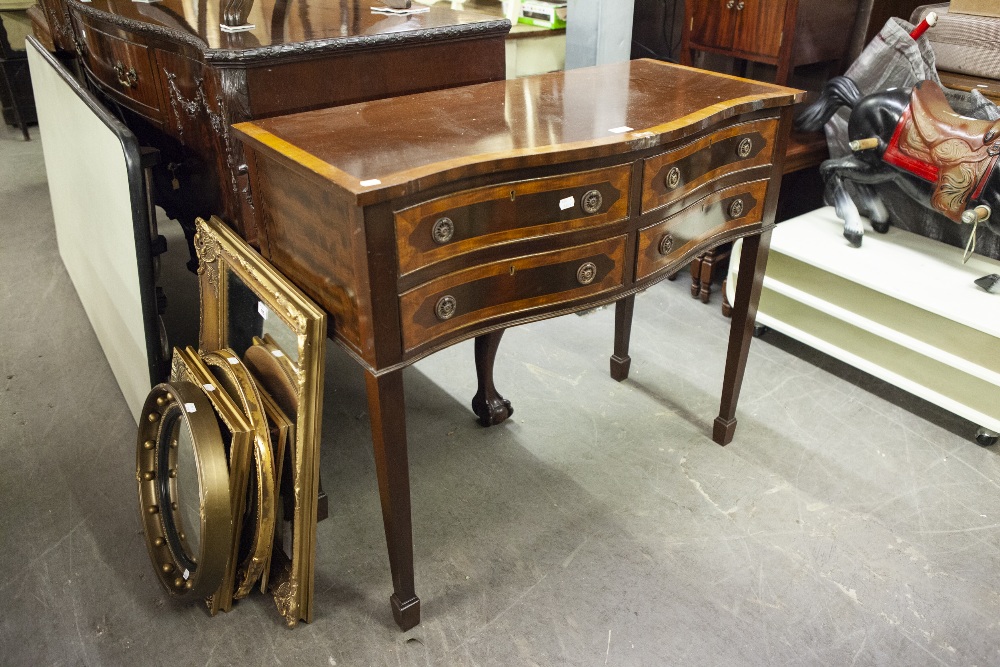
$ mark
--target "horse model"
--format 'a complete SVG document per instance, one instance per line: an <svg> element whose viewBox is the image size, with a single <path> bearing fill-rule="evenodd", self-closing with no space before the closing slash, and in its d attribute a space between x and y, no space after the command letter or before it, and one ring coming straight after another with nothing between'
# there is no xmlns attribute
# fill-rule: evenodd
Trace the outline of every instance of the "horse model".
<svg viewBox="0 0 1000 667"><path fill-rule="evenodd" d="M912 88L892 89L863 97L852 79L841 76L830 80L819 99L807 107L795 121L799 129L818 132L842 105L852 108L847 128L852 154L824 161L819 168L827 188L825 198L844 222L844 236L855 248L861 245L864 231L858 209L863 211L877 232L886 233L890 225L888 212L875 187L883 183L894 182L909 198L957 223L976 224L983 221L993 233L1000 234L1000 221L990 220L991 211L1000 207L1000 171L997 167L997 158L1000 153L1000 121L978 120L961 116L953 111L939 86L933 81L921 81Z"/></svg>

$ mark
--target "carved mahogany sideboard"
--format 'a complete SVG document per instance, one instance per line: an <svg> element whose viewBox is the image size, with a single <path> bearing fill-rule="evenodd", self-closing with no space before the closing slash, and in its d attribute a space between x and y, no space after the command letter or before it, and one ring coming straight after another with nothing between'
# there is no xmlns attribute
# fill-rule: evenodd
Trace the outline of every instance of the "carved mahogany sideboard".
<svg viewBox="0 0 1000 667"><path fill-rule="evenodd" d="M505 79L505 38L511 23L484 15L435 7L413 16L387 16L370 11L376 0L257 0L248 14L253 30L231 33L220 30L223 0L158 0L152 3L127 0L42 0L56 48L79 53L89 79L110 99L125 110L127 124L146 143L161 149L163 166L156 178L156 202L193 234L193 219L219 213L249 241L256 244L256 227L248 193L241 145L232 138L228 127L235 122L410 93Z"/></svg>
<svg viewBox="0 0 1000 667"><path fill-rule="evenodd" d="M712 435L721 445L730 441L775 210L785 142L798 91L652 61L641 60L377 101L239 124L233 133L244 142L262 254L331 314L331 334L361 365L366 378L376 462L394 591L390 601L396 622L406 630L419 622L419 601L414 590L410 502L402 369L425 355L475 335L480 385L476 410L487 424L504 420L511 407L493 388L492 365L503 328L617 301L612 377L627 377L629 332L635 293L670 275L695 255L725 241L746 237L719 415Z"/></svg>

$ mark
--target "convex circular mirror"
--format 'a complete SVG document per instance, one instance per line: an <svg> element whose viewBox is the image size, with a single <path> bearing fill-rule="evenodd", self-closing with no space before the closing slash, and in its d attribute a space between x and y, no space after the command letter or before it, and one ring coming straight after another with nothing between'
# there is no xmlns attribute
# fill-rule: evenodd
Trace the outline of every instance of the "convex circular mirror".
<svg viewBox="0 0 1000 667"><path fill-rule="evenodd" d="M220 428L210 401L199 386L186 382L157 384L147 397L141 413L137 443L137 476L140 511L149 555L162 585L173 595L201 599L214 593L222 583L232 540L232 520L227 459Z"/></svg>

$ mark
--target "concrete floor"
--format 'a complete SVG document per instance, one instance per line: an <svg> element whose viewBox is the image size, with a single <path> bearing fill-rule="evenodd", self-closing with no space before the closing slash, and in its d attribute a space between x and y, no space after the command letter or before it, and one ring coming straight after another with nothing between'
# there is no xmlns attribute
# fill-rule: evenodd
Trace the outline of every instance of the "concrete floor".
<svg viewBox="0 0 1000 667"><path fill-rule="evenodd" d="M685 280L660 285L637 297L631 379L619 385L607 376L614 318L611 308L519 327L506 335L497 360L497 384L517 410L512 420L492 430L477 426L467 405L476 387L470 341L422 361L406 372L417 590L423 602L423 624L402 634L392 622L387 600L391 593L361 373L337 346L328 347L322 468L332 515L319 525L314 623L286 630L269 598L256 593L229 613L211 619L200 606L172 603L152 575L137 516L134 470L135 427L57 254L37 128L28 144L11 129L0 131L0 625L0 663L7 665L827 665L1000 665L1000 551L1000 457L972 442L975 426L773 333L752 345L735 442L723 449L708 438L718 402L728 324L717 308L690 299Z"/></svg>

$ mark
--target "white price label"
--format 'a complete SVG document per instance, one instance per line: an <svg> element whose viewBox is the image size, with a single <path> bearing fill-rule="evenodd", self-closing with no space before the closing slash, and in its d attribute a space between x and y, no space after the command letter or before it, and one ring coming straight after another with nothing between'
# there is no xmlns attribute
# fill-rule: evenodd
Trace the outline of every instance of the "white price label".
<svg viewBox="0 0 1000 667"><path fill-rule="evenodd" d="M571 208L575 206L575 197L570 196L560 200L559 203L560 210L565 210Z"/></svg>
<svg viewBox="0 0 1000 667"><path fill-rule="evenodd" d="M621 126L619 127L613 128L609 130L610 133L619 134L628 132L633 131L633 128L626 126Z"/></svg>
<svg viewBox="0 0 1000 667"><path fill-rule="evenodd" d="M185 408L185 410L189 413L194 413L198 410L197 409L194 403L189 402L184 404Z"/></svg>
<svg viewBox="0 0 1000 667"><path fill-rule="evenodd" d="M261 317L266 320L268 316L269 311L266 305L262 302L258 302L257 310Z"/></svg>

